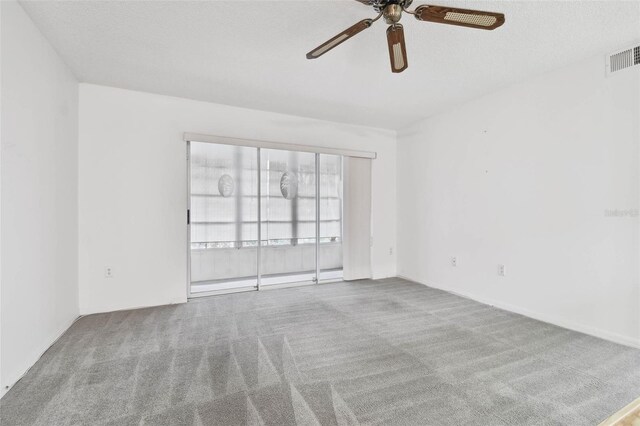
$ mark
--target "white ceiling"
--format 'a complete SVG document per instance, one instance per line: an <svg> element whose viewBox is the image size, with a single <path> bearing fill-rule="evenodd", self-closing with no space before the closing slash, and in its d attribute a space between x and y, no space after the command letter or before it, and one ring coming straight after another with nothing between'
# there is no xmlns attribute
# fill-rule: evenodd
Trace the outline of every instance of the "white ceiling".
<svg viewBox="0 0 640 426"><path fill-rule="evenodd" d="M315 118L396 129L449 107L513 83L596 54L604 54L640 39L640 1L473 1L439 0L434 3L506 13L506 24L493 32L421 22L406 14L403 18L407 43L409 68L402 74L390 73L384 21L379 21L372 27L318 59L310 61L304 57L308 51L359 20L375 16L371 9L353 0L329 1L235 1L44 1L40 2L22 1L22 5L81 81Z"/></svg>

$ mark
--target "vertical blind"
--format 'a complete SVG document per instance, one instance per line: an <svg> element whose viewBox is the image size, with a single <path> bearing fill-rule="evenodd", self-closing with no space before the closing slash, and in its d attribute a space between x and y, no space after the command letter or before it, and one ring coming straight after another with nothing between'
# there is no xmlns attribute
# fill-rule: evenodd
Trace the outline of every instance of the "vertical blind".
<svg viewBox="0 0 640 426"><path fill-rule="evenodd" d="M343 257L343 274L344 280L353 280L371 278L371 170L371 160L365 158L345 157L344 162L344 226Z"/></svg>

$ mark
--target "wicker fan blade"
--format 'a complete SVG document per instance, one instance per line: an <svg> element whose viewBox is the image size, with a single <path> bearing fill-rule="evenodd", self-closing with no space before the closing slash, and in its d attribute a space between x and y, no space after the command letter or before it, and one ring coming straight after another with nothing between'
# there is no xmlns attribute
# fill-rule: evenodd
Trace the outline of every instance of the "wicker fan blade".
<svg viewBox="0 0 640 426"><path fill-rule="evenodd" d="M403 71L408 67L406 49L403 27L399 24L388 26L387 35L388 45L392 72L399 73Z"/></svg>
<svg viewBox="0 0 640 426"><path fill-rule="evenodd" d="M492 30L504 24L505 18L503 14L491 12L463 9L440 6L422 5L415 8L415 16L417 20L468 27L488 30Z"/></svg>
<svg viewBox="0 0 640 426"><path fill-rule="evenodd" d="M308 53L306 54L307 59L314 59L319 57L340 44L364 30L370 27L372 23L372 19L365 19L350 27Z"/></svg>

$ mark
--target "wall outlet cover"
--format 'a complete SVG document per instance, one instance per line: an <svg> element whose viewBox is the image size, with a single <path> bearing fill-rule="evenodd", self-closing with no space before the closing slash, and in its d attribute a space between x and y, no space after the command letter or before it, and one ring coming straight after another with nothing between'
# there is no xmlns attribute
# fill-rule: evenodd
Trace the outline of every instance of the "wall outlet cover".
<svg viewBox="0 0 640 426"><path fill-rule="evenodd" d="M506 269L505 265L499 264L498 267L498 275L503 277L506 276Z"/></svg>

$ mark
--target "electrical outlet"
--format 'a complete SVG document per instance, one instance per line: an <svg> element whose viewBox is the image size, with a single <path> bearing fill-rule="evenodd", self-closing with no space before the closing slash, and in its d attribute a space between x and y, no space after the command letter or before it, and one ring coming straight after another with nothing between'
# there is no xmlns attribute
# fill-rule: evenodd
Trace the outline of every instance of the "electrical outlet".
<svg viewBox="0 0 640 426"><path fill-rule="evenodd" d="M391 248L393 247L389 248L389 255L393 255L393 248Z"/></svg>
<svg viewBox="0 0 640 426"><path fill-rule="evenodd" d="M501 264L499 264L498 267L498 275L503 277L506 276L506 269L505 265Z"/></svg>
<svg viewBox="0 0 640 426"><path fill-rule="evenodd" d="M104 271L105 278L112 278L113 276L113 269L111 267L107 266Z"/></svg>
<svg viewBox="0 0 640 426"><path fill-rule="evenodd" d="M452 257L451 260L451 266L453 267L457 267L458 263L457 257Z"/></svg>

